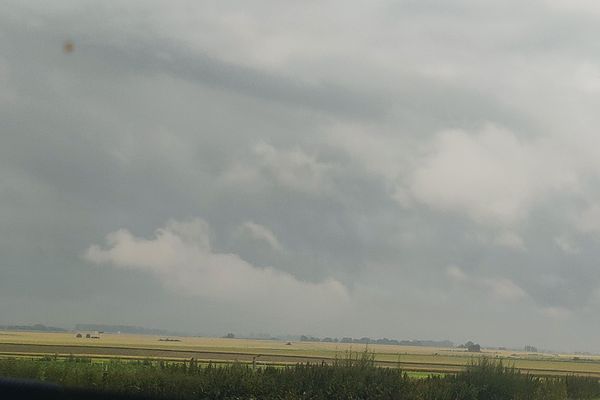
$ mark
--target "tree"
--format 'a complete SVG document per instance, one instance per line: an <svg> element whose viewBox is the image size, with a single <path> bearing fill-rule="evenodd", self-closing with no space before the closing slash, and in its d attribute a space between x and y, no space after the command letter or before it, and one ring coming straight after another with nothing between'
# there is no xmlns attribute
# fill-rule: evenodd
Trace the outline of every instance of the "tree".
<svg viewBox="0 0 600 400"><path fill-rule="evenodd" d="M300 340L301 341L316 342L320 342L321 340L317 337L309 336L305 335L301 335Z"/></svg>
<svg viewBox="0 0 600 400"><path fill-rule="evenodd" d="M467 351L472 352L480 352L481 350L481 348L479 344L468 342L466 345Z"/></svg>

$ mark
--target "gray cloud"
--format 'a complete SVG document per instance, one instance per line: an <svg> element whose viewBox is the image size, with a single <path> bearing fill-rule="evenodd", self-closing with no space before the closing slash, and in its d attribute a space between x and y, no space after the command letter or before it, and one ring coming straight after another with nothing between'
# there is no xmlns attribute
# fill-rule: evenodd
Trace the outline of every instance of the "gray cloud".
<svg viewBox="0 0 600 400"><path fill-rule="evenodd" d="M347 290L340 282L330 279L317 283L302 282L291 275L270 267L258 268L246 262L235 254L217 253L211 248L208 225L204 220L197 219L189 221L170 221L165 227L157 229L153 238L149 239L135 237L125 229L110 233L106 239L106 247L92 245L84 252L84 259L95 264L107 264L119 268L130 268L151 273L167 286L191 296L196 296L200 302L206 299L225 305L232 303L243 307L245 312L254 314L255 318L261 319L270 318L275 320L277 329L293 328L301 330L303 322L330 318L344 310L349 304Z"/></svg>
<svg viewBox="0 0 600 400"><path fill-rule="evenodd" d="M0 314L6 323L39 322L70 325L79 322L132 323L200 332L208 324L215 335L227 331L281 331L330 335L450 338L502 345L533 343L554 348L600 350L596 337L600 282L597 265L600 224L600 158L597 134L600 59L595 38L600 31L598 5L587 1L499 2L483 6L477 1L327 2L291 6L266 0L249 9L245 4L177 1L165 6L158 2L129 2L125 5L92 2L8 2L0 19L0 211ZM263 292L287 290L311 301L283 300L266 305ZM339 288L342 307L334 313L318 315L316 303L331 303ZM204 217L196 232L182 232L164 221L188 221ZM231 279L210 280L228 268L238 271ZM280 317L292 307L301 318L293 321ZM73 39L76 51L65 55L62 43ZM248 316L248 304L262 308L254 319ZM252 283L235 294L240 278ZM142 257L146 247L157 254L151 259ZM175 244L181 257L167 257ZM108 235L113 241L94 248Z"/></svg>
<svg viewBox="0 0 600 400"><path fill-rule="evenodd" d="M272 250L280 252L285 250L275 235L270 229L264 226L251 221L247 221L240 225L239 230L242 235L247 235L251 238L258 241L262 241L266 243L270 246Z"/></svg>

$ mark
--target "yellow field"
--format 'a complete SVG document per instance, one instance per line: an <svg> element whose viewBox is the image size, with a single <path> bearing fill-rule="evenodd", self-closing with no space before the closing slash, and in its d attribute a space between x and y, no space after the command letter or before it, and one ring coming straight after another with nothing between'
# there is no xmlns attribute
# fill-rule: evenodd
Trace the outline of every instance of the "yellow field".
<svg viewBox="0 0 600 400"><path fill-rule="evenodd" d="M21 355L34 356L47 354L70 355L82 355L99 358L147 358L177 360L191 359L230 362L234 361L263 363L286 364L301 362L330 362L337 357L343 357L347 351L360 352L366 350L364 345L354 344L307 342L293 342L289 345L282 341L186 337L178 337L179 341L167 342L159 341L160 336L119 334L101 334L99 339L76 338L74 333L51 333L0 331L0 355L8 356ZM383 366L400 367L408 371L453 372L459 370L479 357L488 357L501 360L520 369L536 374L555 375L574 373L578 374L600 376L600 356L588 356L584 357L566 354L530 354L522 352L484 350L480 353L468 353L461 349L384 345L369 345L368 350L374 353L376 362Z"/></svg>

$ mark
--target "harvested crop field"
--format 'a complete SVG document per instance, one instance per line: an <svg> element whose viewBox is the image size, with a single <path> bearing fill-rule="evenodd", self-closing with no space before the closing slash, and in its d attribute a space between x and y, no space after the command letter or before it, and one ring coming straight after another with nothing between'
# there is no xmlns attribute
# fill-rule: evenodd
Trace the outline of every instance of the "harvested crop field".
<svg viewBox="0 0 600 400"><path fill-rule="evenodd" d="M27 356L34 357L48 355L67 356L71 355L102 359L122 358L133 359L159 359L176 361L193 359L209 362L235 362L284 365L300 363L329 363L338 358L344 357L348 351L361 352L365 350L365 345L315 342L294 342L290 344L282 341L186 337L168 338L172 341L161 341L162 337L145 335L100 334L98 339L74 337L76 333L0 332L0 356ZM480 357L490 357L536 375L557 375L572 374L596 376L600 377L600 357L586 357L564 354L534 354L519 352L485 350L480 353L468 353L461 349L384 345L368 345L368 351L373 353L376 363L381 366L398 367L408 371L453 373L460 370Z"/></svg>

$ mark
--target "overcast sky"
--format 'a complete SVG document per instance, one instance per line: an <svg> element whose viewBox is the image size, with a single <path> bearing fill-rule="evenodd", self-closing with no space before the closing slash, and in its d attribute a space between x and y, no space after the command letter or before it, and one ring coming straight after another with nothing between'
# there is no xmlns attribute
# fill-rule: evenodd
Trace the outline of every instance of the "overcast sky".
<svg viewBox="0 0 600 400"><path fill-rule="evenodd" d="M336 336L471 340L487 345L518 346L529 344L551 349L600 351L600 33L600 4L594 0L482 1L478 0L328 1L41 1L5 0L0 15L0 324L41 323L70 327L77 323L129 324L207 334L263 332ZM72 53L63 51L66 40L75 43Z"/></svg>

